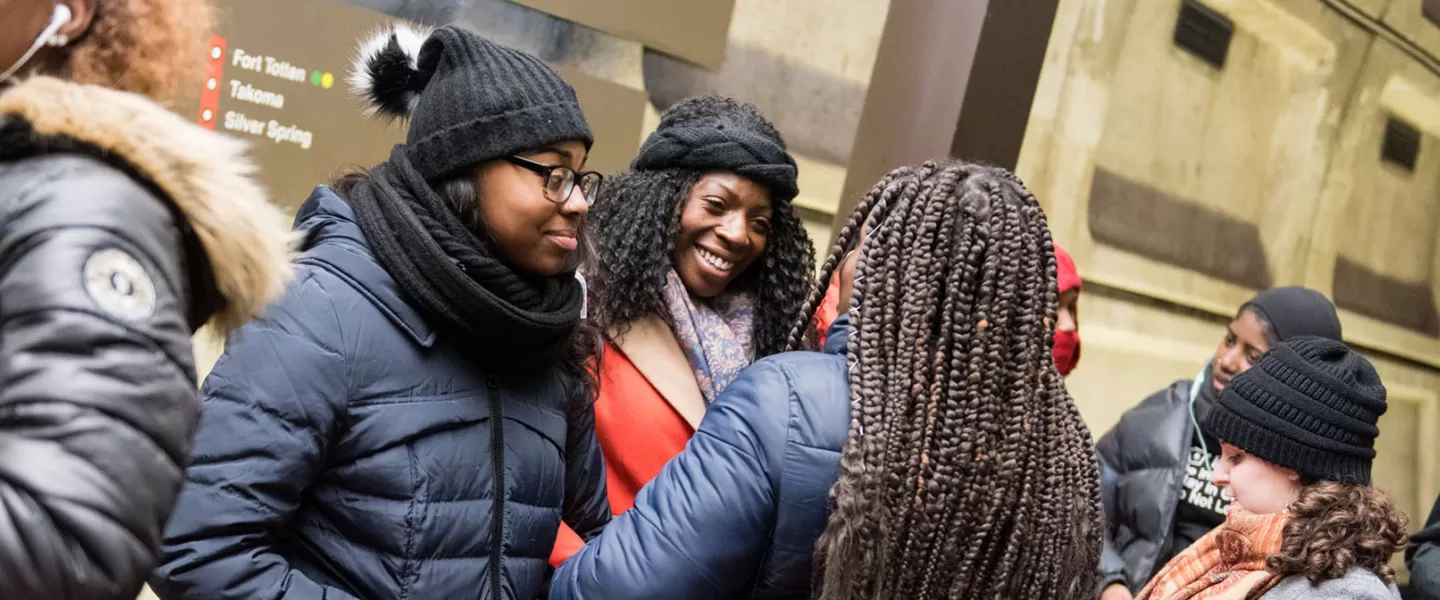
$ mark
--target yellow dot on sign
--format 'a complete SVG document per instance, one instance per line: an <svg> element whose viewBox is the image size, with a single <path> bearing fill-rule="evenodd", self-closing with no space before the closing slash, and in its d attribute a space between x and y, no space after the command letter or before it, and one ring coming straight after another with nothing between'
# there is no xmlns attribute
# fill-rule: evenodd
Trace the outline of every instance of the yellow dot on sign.
<svg viewBox="0 0 1440 600"><path fill-rule="evenodd" d="M327 72L322 76L321 85L323 89L329 89L333 86L334 82L334 77L332 73Z"/></svg>
<svg viewBox="0 0 1440 600"><path fill-rule="evenodd" d="M213 59L220 59L222 56L222 49L218 46L212 48L211 55Z"/></svg>

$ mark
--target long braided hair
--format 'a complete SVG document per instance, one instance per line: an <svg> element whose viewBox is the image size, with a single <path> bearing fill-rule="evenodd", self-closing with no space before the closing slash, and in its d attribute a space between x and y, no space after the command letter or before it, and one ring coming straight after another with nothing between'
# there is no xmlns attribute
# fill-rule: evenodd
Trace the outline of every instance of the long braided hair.
<svg viewBox="0 0 1440 600"><path fill-rule="evenodd" d="M673 266L672 257L684 202L705 172L681 167L649 171L631 171L606 179L590 211L592 239L598 247L585 271L590 281L592 309L596 323L604 329L623 332L633 322L653 314L669 319L664 302L665 275ZM772 202L771 228L763 255L731 283L728 289L754 292L754 343L756 359L784 350L791 325L813 288L814 250L802 221L788 200ZM664 127L722 120L767 136L783 147L784 143L777 129L752 105L716 95L688 99L665 111L660 127Z"/></svg>
<svg viewBox="0 0 1440 600"><path fill-rule="evenodd" d="M1058 301L1053 245L1042 208L1019 180L1004 170L977 164L931 163L893 170L872 189L843 230L820 278L826 282L857 243L862 225L869 225L856 271L848 361L852 408L850 434L843 448L840 476L830 492L831 514L815 553L815 597L826 600L888 598L1077 598L1094 594L1100 549L1101 517L1098 464L1090 434L1056 370L1050 353ZM790 347L806 346L815 331L806 318L792 328ZM804 315L813 314L820 294L808 301Z"/></svg>

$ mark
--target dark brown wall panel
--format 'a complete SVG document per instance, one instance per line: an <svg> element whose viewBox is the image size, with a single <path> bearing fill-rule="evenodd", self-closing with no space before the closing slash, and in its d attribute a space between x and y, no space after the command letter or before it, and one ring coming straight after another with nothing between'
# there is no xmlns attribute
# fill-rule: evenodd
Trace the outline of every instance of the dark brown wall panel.
<svg viewBox="0 0 1440 600"><path fill-rule="evenodd" d="M1253 289L1267 289L1274 284L1256 225L1220 213L1098 167L1094 174L1088 208L1090 231L1096 242L1137 254Z"/></svg>
<svg viewBox="0 0 1440 600"><path fill-rule="evenodd" d="M1431 282L1410 283L1380 274L1369 268L1340 255L1336 261L1333 274L1333 298L1337 306L1369 317L1434 337L1440 336L1440 317L1437 313Z"/></svg>
<svg viewBox="0 0 1440 600"><path fill-rule="evenodd" d="M648 47L713 70L718 70L724 62L730 22L734 7L733 0L542 0L512 0L517 3L623 38L639 42Z"/></svg>

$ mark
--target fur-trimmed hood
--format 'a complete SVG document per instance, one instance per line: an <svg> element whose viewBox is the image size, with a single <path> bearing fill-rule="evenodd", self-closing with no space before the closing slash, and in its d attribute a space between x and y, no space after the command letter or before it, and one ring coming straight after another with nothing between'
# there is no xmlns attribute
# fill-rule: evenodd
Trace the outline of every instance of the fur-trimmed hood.
<svg viewBox="0 0 1440 600"><path fill-rule="evenodd" d="M165 194L185 218L207 256L216 289L224 303L209 319L221 334L235 328L260 313L268 303L281 294L290 275L288 218L270 202L264 190L252 177L255 167L245 154L245 143L192 124L141 95L47 77L33 77L0 92L0 115L25 121L35 136L67 138L127 164Z"/></svg>

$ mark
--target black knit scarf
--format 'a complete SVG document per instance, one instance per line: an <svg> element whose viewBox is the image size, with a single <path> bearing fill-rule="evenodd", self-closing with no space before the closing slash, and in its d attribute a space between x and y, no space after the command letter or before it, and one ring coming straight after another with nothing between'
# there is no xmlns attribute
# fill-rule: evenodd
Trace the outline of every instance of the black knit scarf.
<svg viewBox="0 0 1440 600"><path fill-rule="evenodd" d="M583 298L581 288L570 272L548 278L519 273L492 255L476 234L468 229L411 164L398 146L388 161L372 171L372 179L356 187L348 200L373 252L404 293L426 313L444 324L436 329L464 337L459 341L488 365L500 367L544 366L565 358L579 322Z"/></svg>

